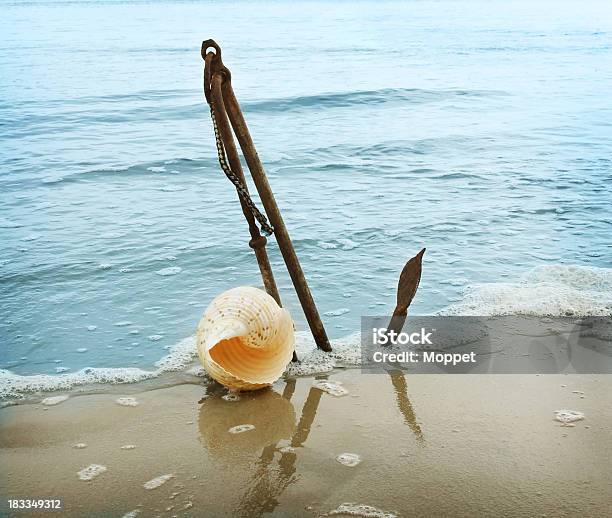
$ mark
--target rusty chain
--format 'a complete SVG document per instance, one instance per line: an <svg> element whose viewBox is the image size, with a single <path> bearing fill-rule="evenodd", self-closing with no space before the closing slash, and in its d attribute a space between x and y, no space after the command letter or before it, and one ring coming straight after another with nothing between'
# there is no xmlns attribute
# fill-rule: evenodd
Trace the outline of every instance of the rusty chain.
<svg viewBox="0 0 612 518"><path fill-rule="evenodd" d="M239 197L243 201L259 224L264 235L269 236L274 233L274 229L269 223L266 217L257 207L251 197L246 186L238 176L233 172L226 159L225 148L218 127L214 109L209 93L209 81L212 74L205 67L205 78L204 87L206 100L209 104L216 145L219 163L222 170L235 187Z"/></svg>

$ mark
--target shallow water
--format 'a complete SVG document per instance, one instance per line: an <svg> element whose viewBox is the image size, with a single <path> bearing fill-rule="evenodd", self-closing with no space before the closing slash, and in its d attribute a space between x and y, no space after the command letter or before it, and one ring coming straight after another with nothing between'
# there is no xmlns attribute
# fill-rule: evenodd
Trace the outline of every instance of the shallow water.
<svg viewBox="0 0 612 518"><path fill-rule="evenodd" d="M516 296L528 302L541 292L532 285L545 282L550 296L541 303L553 311L587 287L583 309L612 300L610 266L612 111L610 106L612 11L606 2L516 2L320 3L66 2L4 2L0 49L0 115L2 119L0 253L1 367L20 374L74 372L85 367L150 367L174 344L193 333L203 309L217 293L240 284L259 284L258 271L235 193L217 166L208 111L202 100L200 42L212 36L221 44L236 90L329 334L336 339L358 329L361 314L380 314L392 310L396 280L405 261L426 245L423 279L413 309L425 314L459 301L467 285L493 282L490 300L514 301L518 279L528 279ZM273 239L269 250L283 300L303 330L306 326ZM563 265L598 267L606 270L567 269Z"/></svg>

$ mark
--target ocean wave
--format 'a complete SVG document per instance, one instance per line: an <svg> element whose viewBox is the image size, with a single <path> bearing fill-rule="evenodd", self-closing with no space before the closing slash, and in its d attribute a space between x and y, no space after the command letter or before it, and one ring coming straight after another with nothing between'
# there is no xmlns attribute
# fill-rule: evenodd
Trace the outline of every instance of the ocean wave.
<svg viewBox="0 0 612 518"><path fill-rule="evenodd" d="M492 283L468 286L462 300L438 312L439 315L472 315L476 316L517 314L540 316L577 316L612 315L612 269L570 265L549 265L537 267L527 272L516 283ZM158 377L165 373L183 371L189 374L202 375L201 369L194 369L197 354L195 337L191 336L173 346L166 355L157 362L153 371L136 368L86 368L74 373L54 375L18 375L7 370L0 370L0 399L19 400L29 393L34 395L57 390L68 391L75 387L96 384L128 384ZM297 332L296 337L296 350L301 362L288 365L286 374L290 376L308 375L330 371L338 367L356 366L360 364L360 331L332 341L333 353L325 353L317 348L309 332Z"/></svg>
<svg viewBox="0 0 612 518"><path fill-rule="evenodd" d="M165 373L184 370L191 365L196 354L195 337L189 337L174 345L165 356L155 363L155 369L151 370L129 367L107 368L84 368L77 372L67 374L51 375L42 374L25 376L16 374L4 369L0 371L0 399L14 398L18 399L29 393L39 393L60 390L69 390L78 386L97 384L119 384L134 383L158 377Z"/></svg>
<svg viewBox="0 0 612 518"><path fill-rule="evenodd" d="M108 126L138 123L198 120L207 117L207 109L201 91L194 89L171 89L165 90L140 90L131 93L46 100L26 100L0 103L0 110L11 123L6 129L5 138L16 139L44 135L61 134L77 126L90 129L97 125ZM283 114L289 111L297 110L357 107L398 103L416 105L462 99L474 99L505 94L499 91L452 89L387 88L376 90L362 90L246 100L240 103L245 113ZM122 110L116 109L119 104Z"/></svg>
<svg viewBox="0 0 612 518"><path fill-rule="evenodd" d="M502 92L479 90L445 89L387 88L377 90L325 93L301 96L295 96L252 101L241 103L246 112L264 112L268 113L279 112L283 113L289 110L314 108L321 109L383 104L400 102L410 104L418 104L443 101L456 98L479 98L492 95L498 95Z"/></svg>
<svg viewBox="0 0 612 518"><path fill-rule="evenodd" d="M37 188L61 188L68 184L83 182L92 182L98 180L121 180L131 177L159 176L176 174L178 169L183 178L193 173L197 173L203 170L213 170L218 173L218 163L211 146L211 152L207 158L183 158L171 160L138 163L130 165L123 165L109 166L95 169L81 168L74 172L67 173L63 171L60 176L41 176L37 174L27 177L20 177L17 182L3 184L3 188L20 191Z"/></svg>
<svg viewBox="0 0 612 518"><path fill-rule="evenodd" d="M446 308L442 313L449 315L507 315L512 314L554 316L591 316L612 314L612 269L585 266L563 265L547 265L534 268L522 276L517 283L493 283L468 286L461 301Z"/></svg>

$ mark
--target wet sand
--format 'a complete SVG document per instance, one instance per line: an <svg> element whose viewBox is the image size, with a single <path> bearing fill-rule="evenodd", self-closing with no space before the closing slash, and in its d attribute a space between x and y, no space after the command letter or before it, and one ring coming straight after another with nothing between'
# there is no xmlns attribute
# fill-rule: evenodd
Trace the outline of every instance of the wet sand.
<svg viewBox="0 0 612 518"><path fill-rule="evenodd" d="M312 386L315 378L281 379L271 390L241 395L238 401L222 399L228 393L218 385L190 384L126 394L138 401L137 407L116 404L119 393L76 395L54 406L29 404L0 409L0 463L3 473L0 494L5 498L62 497L65 516L120 516L139 509L141 516L320 516L347 502L367 505L400 516L499 516L518 517L609 516L612 494L612 375L441 375L363 374L358 370L348 370L315 377L340 382L349 393L339 398ZM587 418L567 427L554 420L555 409L579 410ZM106 466L106 471L89 481L81 481L76 473L92 464ZM335 460L344 452L360 455L362 462L351 468ZM165 474L173 477L155 489L144 489L144 484ZM245 424L255 425L241 433L229 433L230 428Z"/></svg>

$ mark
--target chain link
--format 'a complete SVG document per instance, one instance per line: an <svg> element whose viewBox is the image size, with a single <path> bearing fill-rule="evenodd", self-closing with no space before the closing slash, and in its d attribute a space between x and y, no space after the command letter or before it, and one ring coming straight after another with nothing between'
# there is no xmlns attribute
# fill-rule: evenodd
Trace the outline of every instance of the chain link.
<svg viewBox="0 0 612 518"><path fill-rule="evenodd" d="M266 216L259 211L242 181L231 169L228 164L226 159L225 152L218 128L214 110L211 103L210 109L216 144L219 163L223 171L227 177L234 185L240 198L247 206L260 225L263 233L268 236L272 235L274 231L273 227L268 222Z"/></svg>

